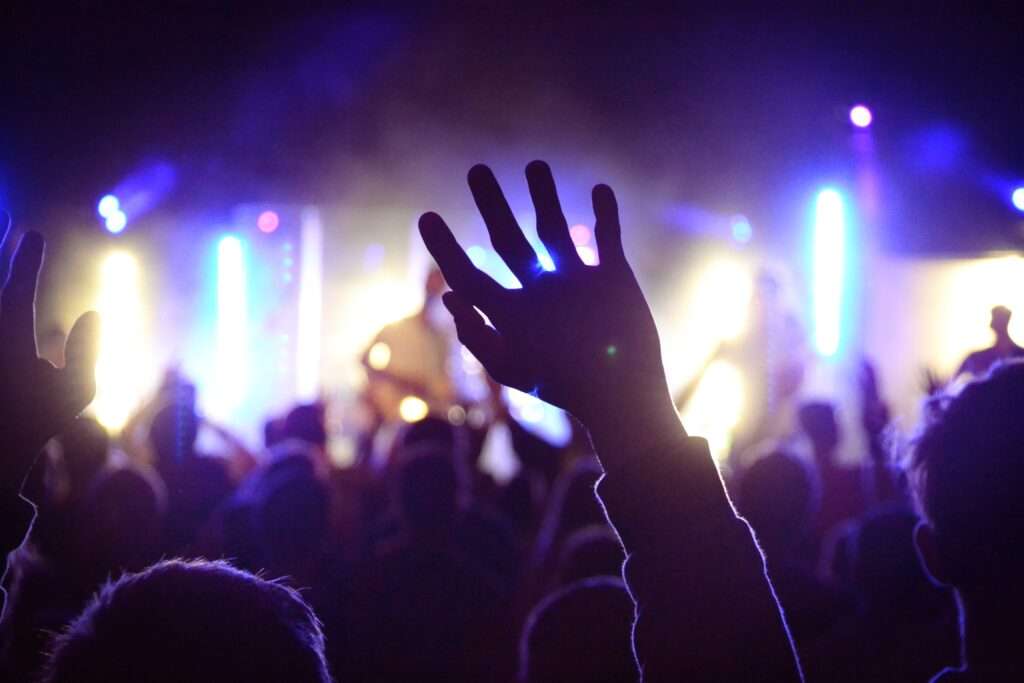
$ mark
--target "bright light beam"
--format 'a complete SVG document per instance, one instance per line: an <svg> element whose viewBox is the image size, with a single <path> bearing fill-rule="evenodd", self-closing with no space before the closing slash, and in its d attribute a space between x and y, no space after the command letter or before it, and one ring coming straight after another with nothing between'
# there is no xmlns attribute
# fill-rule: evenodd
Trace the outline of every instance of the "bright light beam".
<svg viewBox="0 0 1024 683"><path fill-rule="evenodd" d="M323 233L319 215L316 209L311 208L303 211L300 238L300 261L296 372L296 396L301 401L309 402L318 399L320 384L322 298L322 271Z"/></svg>
<svg viewBox="0 0 1024 683"><path fill-rule="evenodd" d="M223 421L228 420L241 404L246 394L248 377L248 331L246 266L243 245L239 238L231 235L222 238L218 244L217 275L216 375L217 379L210 407L214 417Z"/></svg>
<svg viewBox="0 0 1024 683"><path fill-rule="evenodd" d="M841 340L845 231L844 206L842 197L835 189L827 188L818 193L816 201L813 240L813 284L814 338L816 350L823 356L832 357L838 352Z"/></svg>
<svg viewBox="0 0 1024 683"><path fill-rule="evenodd" d="M106 427L115 432L121 429L141 400L147 388L145 379L148 359L144 358L145 341L143 337L143 330L138 263L134 256L124 251L115 251L102 261L100 290L96 306L102 320L99 358L97 364L97 394L93 406L97 420Z"/></svg>

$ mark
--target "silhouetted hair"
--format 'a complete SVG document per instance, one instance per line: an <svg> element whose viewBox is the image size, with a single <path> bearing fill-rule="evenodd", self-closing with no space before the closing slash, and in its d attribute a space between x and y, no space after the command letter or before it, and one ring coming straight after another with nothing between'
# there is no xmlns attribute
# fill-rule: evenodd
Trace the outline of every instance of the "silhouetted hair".
<svg viewBox="0 0 1024 683"><path fill-rule="evenodd" d="M306 404L297 406L289 412L284 421L283 429L280 435L281 439L298 439L317 446L324 448L327 442L327 435L325 425L324 405L319 404Z"/></svg>
<svg viewBox="0 0 1024 683"><path fill-rule="evenodd" d="M758 459L741 477L737 505L740 514L747 519L761 542L774 548L779 543L798 543L812 520L817 504L817 494L814 481L806 465L795 457L783 452L775 452Z"/></svg>
<svg viewBox="0 0 1024 683"><path fill-rule="evenodd" d="M994 367L987 377L970 383L956 397L940 396L933 399L925 413L925 423L913 446L911 464L916 495L921 512L934 529L937 551L951 582L958 588L971 588L1008 582L1017 583L1024 564L1021 549L1024 545L1024 424L1021 413L1024 404L1024 362L1005 362Z"/></svg>
<svg viewBox="0 0 1024 683"><path fill-rule="evenodd" d="M168 465L193 456L198 430L198 418L192 406L185 402L172 402L159 410L153 417L149 430L149 439L155 451L158 463Z"/></svg>
<svg viewBox="0 0 1024 683"><path fill-rule="evenodd" d="M589 525L573 532L567 537L562 548L556 573L561 584L568 584L581 580L601 576L620 576L625 557L621 542L614 532L606 525Z"/></svg>
<svg viewBox="0 0 1024 683"><path fill-rule="evenodd" d="M460 503L460 485L458 468L453 454L429 446L423 445L406 454L397 477L397 493L399 509L407 527L413 529L442 528L451 525L458 514Z"/></svg>
<svg viewBox="0 0 1024 683"><path fill-rule="evenodd" d="M631 645L631 634L634 615L634 604L621 580L610 577L598 577L575 583L546 597L533 610L527 620L520 643L520 661L519 680L525 683L563 683L567 681L585 683L637 681L639 673Z"/></svg>
<svg viewBox="0 0 1024 683"><path fill-rule="evenodd" d="M155 683L190 681L216 681L220 683L252 683L258 681L285 681L307 683L326 683L330 681L324 656L324 638L317 617L296 591L275 582L267 581L222 562L172 560L162 562L138 574L127 574L103 587L83 613L55 640L44 678L45 683L144 681Z"/></svg>

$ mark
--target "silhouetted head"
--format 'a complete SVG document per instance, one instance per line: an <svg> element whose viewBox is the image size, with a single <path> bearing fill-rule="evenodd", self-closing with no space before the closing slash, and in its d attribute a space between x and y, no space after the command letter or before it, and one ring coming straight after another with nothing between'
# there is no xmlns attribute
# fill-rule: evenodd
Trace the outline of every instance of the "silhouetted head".
<svg viewBox="0 0 1024 683"><path fill-rule="evenodd" d="M330 683L324 655L324 639L318 619L296 591L218 562L172 560L160 563L140 573L126 575L104 587L76 620L56 639L43 681L54 683L145 681L152 683L191 681L217 681L221 683L252 683L256 681L292 681L298 683Z"/></svg>
<svg viewBox="0 0 1024 683"><path fill-rule="evenodd" d="M282 439L298 439L324 449L327 442L324 407L321 403L298 405L289 412L285 419L281 435Z"/></svg>
<svg viewBox="0 0 1024 683"><path fill-rule="evenodd" d="M284 418L268 418L263 425L263 429L264 447L269 449L280 443L285 439L284 432Z"/></svg>
<svg viewBox="0 0 1024 683"><path fill-rule="evenodd" d="M125 571L138 571L160 557L160 543L166 505L166 494L163 484L155 472L134 467L119 467L105 471L97 478L83 501L80 514L82 523L76 526L78 532L82 558L88 562L90 573L101 577Z"/></svg>
<svg viewBox="0 0 1024 683"><path fill-rule="evenodd" d="M1004 306L995 306L991 311L990 327L999 338L1003 338L1008 336L1009 325L1012 315L1012 311L1008 308Z"/></svg>
<svg viewBox="0 0 1024 683"><path fill-rule="evenodd" d="M997 364L986 378L969 383L957 396L936 398L912 450L912 473L918 502L926 523L918 527L914 537L927 571L941 583L951 584L964 593L988 594L997 600L999 592L1017 588L1024 566L1024 437L1024 422L1021 418L1021 408L1024 404L1024 362Z"/></svg>
<svg viewBox="0 0 1024 683"><path fill-rule="evenodd" d="M568 584L584 579L602 576L621 576L623 562L625 558L621 543L615 533L606 525L592 525L575 531L567 537L562 548L557 572L560 585Z"/></svg>
<svg viewBox="0 0 1024 683"><path fill-rule="evenodd" d="M165 466L180 462L189 458L194 454L196 440L198 433L198 418L192 406L185 402L172 402L159 410L154 416L149 428L149 438L156 455L158 465Z"/></svg>
<svg viewBox="0 0 1024 683"><path fill-rule="evenodd" d="M812 444L815 457L819 460L831 460L840 442L841 434L835 407L832 403L815 401L805 403L799 407L798 417L802 429Z"/></svg>
<svg viewBox="0 0 1024 683"><path fill-rule="evenodd" d="M775 452L759 459L744 473L740 481L737 507L741 515L746 518L756 533L759 541L770 555L773 550L783 551L800 542L809 527L815 512L816 498L814 483L806 466L799 459L783 452Z"/></svg>
<svg viewBox="0 0 1024 683"><path fill-rule="evenodd" d="M520 663L519 680L525 683L562 683L573 680L588 683L634 681L640 677L631 644L634 604L621 580L610 577L600 577L575 583L547 597L538 604L528 617L520 643Z"/></svg>
<svg viewBox="0 0 1024 683"><path fill-rule="evenodd" d="M255 532L270 568L288 572L296 563L318 556L327 534L329 521L329 492L326 484L318 477L312 457L302 454L292 454L275 460L273 467L263 471L256 487L254 516Z"/></svg>
<svg viewBox="0 0 1024 683"><path fill-rule="evenodd" d="M87 417L79 417L66 428L59 438L64 467L70 477L72 489L81 490L103 469L107 461L109 446L109 436L105 429L94 419Z"/></svg>
<svg viewBox="0 0 1024 683"><path fill-rule="evenodd" d="M453 525L460 508L460 480L458 468L451 454L440 449L425 446L406 453L397 475L397 494L399 511L407 529L414 532L448 529Z"/></svg>
<svg viewBox="0 0 1024 683"><path fill-rule="evenodd" d="M878 510L862 520L856 534L852 574L857 590L869 608L876 611L896 609L901 605L936 592L923 570L916 554L913 541L914 531L919 519L912 511L900 508Z"/></svg>

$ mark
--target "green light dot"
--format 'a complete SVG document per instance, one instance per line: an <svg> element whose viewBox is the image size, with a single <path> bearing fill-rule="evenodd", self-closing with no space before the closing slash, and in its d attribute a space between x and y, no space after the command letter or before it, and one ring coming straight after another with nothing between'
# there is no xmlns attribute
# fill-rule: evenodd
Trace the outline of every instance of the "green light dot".
<svg viewBox="0 0 1024 683"><path fill-rule="evenodd" d="M617 348L615 345L611 345L607 347L606 352L609 357L614 357L617 353Z"/></svg>

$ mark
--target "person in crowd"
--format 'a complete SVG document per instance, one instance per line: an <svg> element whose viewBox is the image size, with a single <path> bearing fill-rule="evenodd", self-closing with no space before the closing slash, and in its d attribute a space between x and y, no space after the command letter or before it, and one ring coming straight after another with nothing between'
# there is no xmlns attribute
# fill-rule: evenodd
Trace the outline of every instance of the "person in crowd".
<svg viewBox="0 0 1024 683"><path fill-rule="evenodd" d="M502 581L492 573L460 532L464 507L459 470L450 452L424 444L404 454L394 486L401 524L400 534L380 545L360 581L359 597L365 637L359 657L378 680L395 680L414 674L443 675L446 680L478 680L493 675L504 664L498 655L508 627ZM511 646L508 665L511 670Z"/></svg>
<svg viewBox="0 0 1024 683"><path fill-rule="evenodd" d="M1012 310L1004 306L996 306L991 309L990 327L995 337L994 343L989 347L972 352L963 360L956 373L956 377L963 375L982 377L988 372L991 367L1001 360L1016 358L1024 358L1024 347L1019 346L1012 338L1009 332L1009 327L1012 315Z"/></svg>
<svg viewBox="0 0 1024 683"><path fill-rule="evenodd" d="M1014 625L1024 607L1024 592L1019 581L1024 565L1020 549L1024 543L1024 462L1024 424L1019 415L1019 406L1024 405L1024 363L1017 361L993 367L986 378L970 383L955 397L936 397L912 449L911 474L922 519L913 537L924 568L937 583L955 588L961 611L962 659L959 667L947 669L933 680L945 683L956 681L1014 680L1024 672Z"/></svg>
<svg viewBox="0 0 1024 683"><path fill-rule="evenodd" d="M625 683L638 680L638 673L630 642L630 634L634 613L634 605L620 578L597 577L582 580L557 591L540 602L529 616L520 641L519 682L524 683L562 683L568 681L583 683Z"/></svg>
<svg viewBox="0 0 1024 683"><path fill-rule="evenodd" d="M814 401L801 404L798 413L799 423L810 444L817 475L820 483L820 504L815 524L815 534L819 544L824 543L840 524L852 522L866 510L868 503L865 488L865 474L860 466L847 466L838 461L838 452L842 436L835 405L829 402Z"/></svg>
<svg viewBox="0 0 1024 683"><path fill-rule="evenodd" d="M43 680L47 683L67 683L105 681L148 681L154 683L188 681L217 681L221 683L251 683L257 681L293 681L297 683L331 683L324 652L324 637L317 617L296 591L219 562L168 560L139 573L127 574L102 588L90 605L56 638Z"/></svg>
<svg viewBox="0 0 1024 683"><path fill-rule="evenodd" d="M955 609L950 591L933 585L925 575L914 548L913 535L919 517L905 505L894 504L873 511L859 521L851 542L851 583L858 600L856 612L834 621L824 639L800 651L810 680L891 682L926 681L938 671L957 662L959 648Z"/></svg>
<svg viewBox="0 0 1024 683"><path fill-rule="evenodd" d="M600 265L584 266L571 239L549 166L539 161L528 164L525 175L536 212L537 231L555 264L555 271L546 271L521 230L492 171L478 164L469 172L469 185L497 252L523 285L521 289L506 290L475 267L440 216L429 212L420 218L421 236L452 289L442 299L454 318L458 336L494 379L566 409L587 427L605 472L597 490L627 553L624 574L638 610L632 636L640 670L647 680L801 680L800 670L785 622L765 573L763 558L746 523L735 514L705 440L690 438L680 423L667 386L657 331L650 310L622 250L617 203L610 188L601 184L592 191Z"/></svg>
<svg viewBox="0 0 1024 683"><path fill-rule="evenodd" d="M149 437L156 460L156 467L167 488L168 508L166 536L169 550L173 553L185 553L194 543L213 513L228 497L234 489L224 460L199 453L196 449L199 422L192 400L175 400L157 411L150 426Z"/></svg>
<svg viewBox="0 0 1024 683"><path fill-rule="evenodd" d="M827 632L833 623L852 610L851 599L836 587L828 584L818 578L811 532L818 501L818 494L813 477L804 463L786 452L777 451L758 459L742 476L736 503L739 512L750 524L765 555L769 575L796 642L802 647Z"/></svg>

